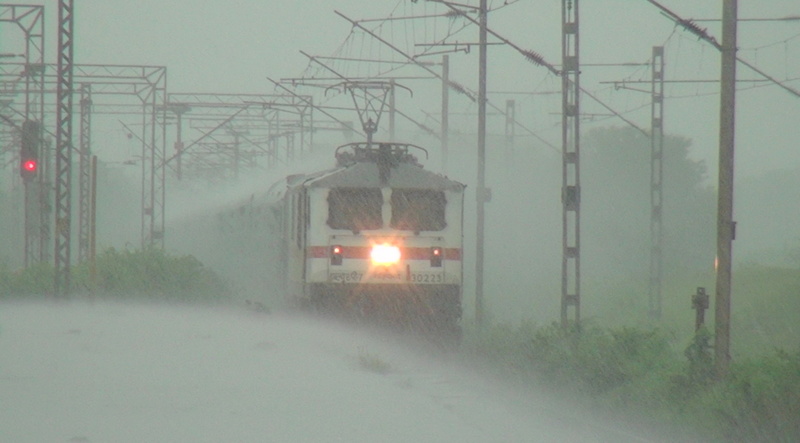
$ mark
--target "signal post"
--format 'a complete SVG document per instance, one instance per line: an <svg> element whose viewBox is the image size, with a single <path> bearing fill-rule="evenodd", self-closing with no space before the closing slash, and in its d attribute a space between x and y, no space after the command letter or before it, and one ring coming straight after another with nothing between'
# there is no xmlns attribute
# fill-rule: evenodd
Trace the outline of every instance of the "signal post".
<svg viewBox="0 0 800 443"><path fill-rule="evenodd" d="M37 178L40 169L39 158L41 150L41 124L34 120L25 120L22 125L19 158L19 170L24 188L24 267L28 267L33 259L35 244L37 238L40 206L37 197L39 188Z"/></svg>

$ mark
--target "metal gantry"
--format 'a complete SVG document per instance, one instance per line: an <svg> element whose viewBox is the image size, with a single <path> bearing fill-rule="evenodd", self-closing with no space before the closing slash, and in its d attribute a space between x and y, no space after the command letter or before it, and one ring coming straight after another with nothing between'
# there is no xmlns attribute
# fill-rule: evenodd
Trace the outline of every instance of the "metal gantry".
<svg viewBox="0 0 800 443"><path fill-rule="evenodd" d="M174 153L166 159L166 165L175 171L179 179L187 175L214 180L225 178L230 172L235 178L241 165L256 166L258 157L266 158L266 167L270 168L278 164L290 162L305 152L312 150L314 126L313 117L313 102L312 97L288 94L226 94L204 93L169 93L167 107L170 114L174 114L176 123L176 139ZM191 133L187 134L187 126Z"/></svg>
<svg viewBox="0 0 800 443"><path fill-rule="evenodd" d="M165 180L164 157L166 112L174 113L175 107L166 105L166 67L148 66L84 65L74 64L72 68L74 82L81 85L79 90L73 91L75 96L80 92L80 149L76 150L81 159L79 198L79 259L84 260L88 254L89 236L88 212L89 206L88 166L92 150L91 128L93 115L114 115L127 120L129 133L141 143L141 223L142 247L163 244ZM227 141L221 140L225 133L230 134L233 122L237 125L236 134L240 140L255 146L254 151L241 157L246 161L249 154L267 157L269 165L294 159L298 146L301 153L311 150L313 126L312 98L295 95L221 94L175 94L173 99L192 107L198 123L204 119L206 124L222 114L246 108L248 112L237 115L241 119L227 122L221 131L206 134L189 153L201 157L200 147L208 148L211 155L219 155L220 146L227 146ZM43 95L56 91L59 79L56 67L42 64L40 71L44 79L40 85L25 91ZM15 79L25 72L26 65L19 63L9 63L0 66L0 80ZM59 108L44 109L43 114L54 115ZM62 201L62 209L66 215L69 202ZM64 251L59 263L65 263L66 256ZM61 215L59 223L64 226L65 218ZM63 236L60 245L65 245L67 239ZM46 205L32 204L36 208Z"/></svg>
<svg viewBox="0 0 800 443"><path fill-rule="evenodd" d="M166 94L166 67L151 66L91 65L71 64L71 81L81 85L80 91L67 87L57 65L43 64L40 68L43 80L28 91L42 96L56 94L60 102L53 108L50 100L42 103L43 135L57 138L60 132L63 144L69 139L69 149L56 156L57 169L61 168L56 206L60 211L55 220L57 235L57 265L61 270L58 284L62 287L68 260L69 239L72 229L69 217L72 212L69 197L71 184L67 181L72 174L62 171L71 167L71 152L75 151L81 158L79 200L79 259L84 260L88 250L88 166L91 153L91 116L107 114L135 120L137 137L141 143L142 175L141 214L142 246L163 244L165 180L163 164L165 136L163 111ZM67 111L73 112L72 96L76 97L80 92L80 150L72 148L72 129L69 125L69 138L65 133L64 116ZM19 63L0 63L0 80L4 83L19 77L26 69L26 65ZM40 179L46 184L52 154L44 138L42 145ZM43 214L48 212L51 187L42 185L38 206ZM56 116L56 135L48 129L47 116ZM41 233L48 232L54 221L49 218L42 221ZM46 244L50 238L42 234L42 243ZM18 114L15 103L8 105Z"/></svg>
<svg viewBox="0 0 800 443"><path fill-rule="evenodd" d="M165 172L163 167L165 147L165 112L167 69L162 66L111 65L75 65L76 79L82 84L91 84L91 115L118 115L136 121L137 130L131 132L141 144L141 247L156 246L163 246L164 237L165 197ZM90 158L91 146L89 146L86 161Z"/></svg>
<svg viewBox="0 0 800 443"><path fill-rule="evenodd" d="M660 319L662 308L663 242L663 174L664 148L663 116L664 108L664 50L662 46L653 47L652 57L651 100L651 131L650 135L651 143L651 176L650 189L651 211L650 224L651 238L650 261L649 308L649 314L652 319Z"/></svg>
<svg viewBox="0 0 800 443"><path fill-rule="evenodd" d="M579 327L580 323L580 164L580 122L579 113L580 77L579 54L579 19L578 0L562 0L562 187L562 267L561 322L563 328L573 323Z"/></svg>

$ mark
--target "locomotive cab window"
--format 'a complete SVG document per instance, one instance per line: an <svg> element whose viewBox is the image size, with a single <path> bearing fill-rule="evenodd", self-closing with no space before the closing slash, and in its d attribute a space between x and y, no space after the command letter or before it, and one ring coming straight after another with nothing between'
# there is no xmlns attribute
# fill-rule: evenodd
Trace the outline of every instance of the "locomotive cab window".
<svg viewBox="0 0 800 443"><path fill-rule="evenodd" d="M393 189L391 200L392 210L391 225L392 229L409 230L416 232L423 231L442 231L446 226L445 211L446 199L443 191L431 190L399 189Z"/></svg>
<svg viewBox="0 0 800 443"><path fill-rule="evenodd" d="M381 209L383 202L382 194L380 188L331 188L328 197L328 205L329 209L328 224L332 229L347 229L355 232L363 230L383 228L382 214Z"/></svg>

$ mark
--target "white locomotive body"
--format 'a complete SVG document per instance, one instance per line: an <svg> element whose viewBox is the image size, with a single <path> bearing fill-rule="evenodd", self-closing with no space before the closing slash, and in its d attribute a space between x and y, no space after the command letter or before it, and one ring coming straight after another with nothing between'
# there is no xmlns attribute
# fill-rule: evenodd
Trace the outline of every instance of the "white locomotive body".
<svg viewBox="0 0 800 443"><path fill-rule="evenodd" d="M342 308L367 315L422 320L435 327L455 328L461 316L462 279L463 205L464 185L423 169L408 151L414 145L376 142L344 145L336 151L337 167L329 171L287 177L285 192L280 200L281 260L284 291L292 298L314 306Z"/></svg>

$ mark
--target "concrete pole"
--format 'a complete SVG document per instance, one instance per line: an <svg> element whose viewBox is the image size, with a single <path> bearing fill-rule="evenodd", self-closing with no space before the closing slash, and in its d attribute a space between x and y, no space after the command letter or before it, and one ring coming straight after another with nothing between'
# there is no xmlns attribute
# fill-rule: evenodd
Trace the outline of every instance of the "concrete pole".
<svg viewBox="0 0 800 443"><path fill-rule="evenodd" d="M477 178L478 182L476 191L477 205L477 236L476 259L476 299L475 303L476 324L481 325L484 320L483 293L484 261L484 242L485 204L488 200L488 194L485 184L485 159L486 137L487 71L487 0L481 0L479 13L480 31L479 41L480 45L479 64L479 87L478 110L479 117L478 126L478 167Z"/></svg>
<svg viewBox="0 0 800 443"><path fill-rule="evenodd" d="M736 58L737 44L737 0L723 0L721 75L720 128L719 147L718 208L717 227L717 265L715 307L715 365L716 375L721 378L727 375L730 361L730 321L732 266L732 242L734 238L733 205L734 163Z"/></svg>

